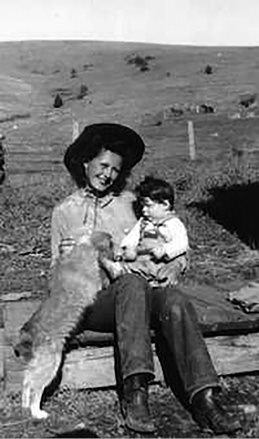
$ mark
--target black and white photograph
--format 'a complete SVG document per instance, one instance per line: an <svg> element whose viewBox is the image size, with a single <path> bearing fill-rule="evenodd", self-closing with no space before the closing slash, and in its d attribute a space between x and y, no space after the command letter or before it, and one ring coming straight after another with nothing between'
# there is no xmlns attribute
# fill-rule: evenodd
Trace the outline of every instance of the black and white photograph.
<svg viewBox="0 0 259 439"><path fill-rule="evenodd" d="M259 438L259 25L259 2L255 0L57 0L1 0L0 5L0 423L0 438Z"/></svg>

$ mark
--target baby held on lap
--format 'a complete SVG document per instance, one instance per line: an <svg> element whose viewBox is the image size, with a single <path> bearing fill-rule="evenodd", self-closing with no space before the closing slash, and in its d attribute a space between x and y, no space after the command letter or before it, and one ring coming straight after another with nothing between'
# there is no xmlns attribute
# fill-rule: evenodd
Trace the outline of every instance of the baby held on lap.
<svg viewBox="0 0 259 439"><path fill-rule="evenodd" d="M135 273L143 276L149 281L152 286L168 285L168 280L163 274L162 268L166 265L170 263L170 284L175 286L186 270L188 262L188 252L189 248L187 231L183 223L176 215L174 209L174 191L171 185L167 182L157 178L147 177L135 188L136 198L136 206L140 212L140 217L136 224L121 242L120 252L117 256L115 262L105 257L99 259L102 266L108 273L112 279L116 279L121 275L127 273Z"/></svg>

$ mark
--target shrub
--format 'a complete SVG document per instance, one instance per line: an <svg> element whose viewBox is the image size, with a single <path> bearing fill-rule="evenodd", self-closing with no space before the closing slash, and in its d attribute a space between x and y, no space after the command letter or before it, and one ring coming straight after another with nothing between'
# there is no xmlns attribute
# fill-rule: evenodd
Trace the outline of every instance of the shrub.
<svg viewBox="0 0 259 439"><path fill-rule="evenodd" d="M78 92L77 98L79 99L83 99L88 93L88 88L85 84L81 84L79 94Z"/></svg>
<svg viewBox="0 0 259 439"><path fill-rule="evenodd" d="M76 69L72 68L70 72L70 77L72 78L76 78L77 77L77 73Z"/></svg>
<svg viewBox="0 0 259 439"><path fill-rule="evenodd" d="M205 73L208 74L212 74L213 72L212 66L208 64L208 66L207 64L204 70Z"/></svg>
<svg viewBox="0 0 259 439"><path fill-rule="evenodd" d="M255 93L249 94L251 93L248 93L240 97L239 105L244 106L242 107L248 108L256 105L257 98L257 94Z"/></svg>
<svg viewBox="0 0 259 439"><path fill-rule="evenodd" d="M143 57L137 54L138 55L131 55L125 58L128 65L133 64L143 72L148 71L149 69L149 61L155 58L156 57L151 56L147 56Z"/></svg>
<svg viewBox="0 0 259 439"><path fill-rule="evenodd" d="M147 64L145 64L140 67L140 71L144 72L149 70L149 68Z"/></svg>
<svg viewBox="0 0 259 439"><path fill-rule="evenodd" d="M59 93L57 93L54 100L54 105L53 103L54 108L61 108L59 107L63 106L63 101Z"/></svg>
<svg viewBox="0 0 259 439"><path fill-rule="evenodd" d="M85 70L85 71L94 66L92 65L94 64L84 64L83 66L83 70Z"/></svg>

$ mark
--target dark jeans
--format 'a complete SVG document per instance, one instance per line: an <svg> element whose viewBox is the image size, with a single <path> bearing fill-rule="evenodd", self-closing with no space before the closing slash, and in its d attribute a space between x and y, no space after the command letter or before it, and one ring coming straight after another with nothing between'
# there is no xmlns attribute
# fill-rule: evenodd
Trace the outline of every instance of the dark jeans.
<svg viewBox="0 0 259 439"><path fill-rule="evenodd" d="M148 373L152 379L154 372L153 355L151 341L150 328L154 329L156 350L162 366L166 381L183 403L190 402L195 393L207 387L218 386L218 379L200 331L194 307L184 294L178 288L150 288L147 282L138 275L126 274L118 279L108 288L99 292L96 301L87 314L84 329L100 332L113 332L115 336L115 365L117 372L117 377L123 380L131 375L138 373Z"/></svg>

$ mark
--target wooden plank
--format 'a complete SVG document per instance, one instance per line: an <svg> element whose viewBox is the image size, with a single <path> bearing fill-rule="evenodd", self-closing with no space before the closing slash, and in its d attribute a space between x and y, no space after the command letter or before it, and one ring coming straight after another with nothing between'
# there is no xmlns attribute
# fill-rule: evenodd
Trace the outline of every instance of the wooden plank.
<svg viewBox="0 0 259 439"><path fill-rule="evenodd" d="M114 360L113 357L113 347L94 348L85 348L71 351L66 357L62 370L62 378L60 386L68 386L69 388L86 389L95 389L115 386ZM24 367L22 363L13 356L12 362L9 355L8 373L6 379L5 386L6 392L17 391L21 390ZM163 374L157 357L154 353L154 358L156 374L156 381L163 382Z"/></svg>
<svg viewBox="0 0 259 439"><path fill-rule="evenodd" d="M215 368L219 375L226 375L253 372L259 370L259 333L254 333L240 336L222 336L210 338L206 338L205 340Z"/></svg>
<svg viewBox="0 0 259 439"><path fill-rule="evenodd" d="M259 313L255 313L247 314L233 306L230 302L226 300L226 295L210 287L193 284L195 285L181 287L181 291L187 295L193 303L196 310L201 327L204 336L232 335L233 334L239 335L243 333L255 332L259 332ZM11 293L3 296L3 300L9 297L8 303L5 303L6 314L5 321L6 332L8 336L18 332L19 327L29 318L31 314L39 304L39 300L30 299L30 297L25 296L26 300L22 300L23 296L28 292L24 292L18 295L19 301L13 301L14 297ZM113 338L111 334L104 333L100 334L91 331L87 331L85 335L79 335L82 341L85 337L86 342L90 341L92 345L96 341L99 345L103 339L105 342L109 339L112 343Z"/></svg>
<svg viewBox="0 0 259 439"><path fill-rule="evenodd" d="M104 387L106 386L115 385L113 354L113 347L104 347L102 348L90 348L76 350L69 353L66 359L63 370L63 376L61 384L65 384L74 387L79 387L82 383L84 388ZM257 371L259 370L259 333L239 336L224 336L209 338L205 339L211 357L216 370L219 375L226 375ZM154 351L156 381L163 381L163 375L158 359Z"/></svg>
<svg viewBox="0 0 259 439"><path fill-rule="evenodd" d="M248 314L236 307L227 300L228 292L223 293L214 288L194 283L192 286L181 286L181 291L189 297L195 307L200 325L204 336L207 337L223 335L238 335L251 332L259 332L259 313L252 313Z"/></svg>
<svg viewBox="0 0 259 439"><path fill-rule="evenodd" d="M195 296L195 288L191 290L192 295L190 296L194 304L197 311L203 334L206 337L222 335L237 335L246 334L250 332L259 332L259 316L257 312L252 315L246 314L244 312L237 310L218 293L213 293L213 297L207 294L206 287L199 287L199 295ZM25 300L13 301L13 295L10 302L4 302L5 314L5 331L6 337L10 345L17 336L19 330L23 323L27 321L31 315L40 304L40 300ZM100 333L92 331L87 331L77 336L75 342L71 345L75 347L79 346L82 347L89 345L96 346L106 346L112 344L113 340L113 334L109 333Z"/></svg>
<svg viewBox="0 0 259 439"><path fill-rule="evenodd" d="M91 347L80 349L72 350L66 357L63 369L63 376L61 385L67 385L71 387L82 388L97 388L111 386L115 385L113 358L113 349L111 345L113 340L112 334L100 334L88 331L87 332L89 344L94 345L103 343L105 347ZM208 337L205 339L215 367L219 375L224 375L256 371L259 369L259 333L250 333L252 334L243 335ZM23 368L21 364L15 357L13 352L12 345L16 339L18 331L21 326L30 316L40 303L39 300L22 300L18 302L5 302L4 309L5 336L2 331L2 343L5 344L4 357L0 358L0 366L1 372L5 379L6 391L19 390L21 387ZM162 380L162 372L158 359L154 353L156 373L156 380ZM0 344L1 342L1 327L0 329ZM0 314L0 324L1 322L1 312ZM86 338L83 342L88 342Z"/></svg>
<svg viewBox="0 0 259 439"><path fill-rule="evenodd" d="M113 351L112 347L80 349L73 351L67 356L63 369L63 375L61 385L67 385L71 387L82 388L95 388L115 385ZM227 337L223 336L210 338L205 339L209 352L218 375L229 375L247 372L259 371L259 333L241 336L231 336ZM154 352L155 371L156 381L163 381L163 373L158 358Z"/></svg>
<svg viewBox="0 0 259 439"><path fill-rule="evenodd" d="M113 386L116 384L114 370L113 347L103 347L99 348L81 349L70 352L66 358L63 368L61 386L65 385L76 388L99 388ZM163 382L163 373L158 358L154 351L154 360L155 366L156 382Z"/></svg>
<svg viewBox="0 0 259 439"><path fill-rule="evenodd" d="M92 388L96 389L115 385L113 350L111 346L99 348L88 348L73 350L66 357L63 368L61 386L67 386L75 388ZM208 338L205 340L216 370L219 375L228 375L258 371L259 367L259 333L242 336L218 337ZM23 369L19 361L9 356L8 370L6 382L6 391L20 390L21 386ZM156 381L163 381L163 375L158 359L154 351Z"/></svg>

